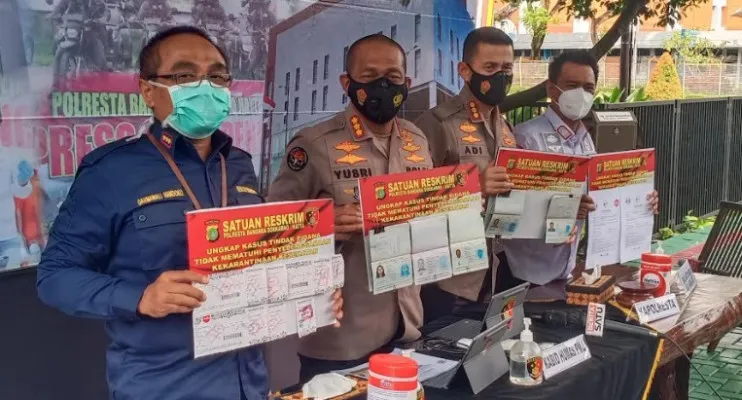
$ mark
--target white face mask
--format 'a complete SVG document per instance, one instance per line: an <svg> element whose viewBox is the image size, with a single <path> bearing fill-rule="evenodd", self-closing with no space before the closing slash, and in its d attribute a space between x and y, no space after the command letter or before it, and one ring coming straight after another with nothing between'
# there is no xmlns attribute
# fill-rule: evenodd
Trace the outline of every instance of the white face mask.
<svg viewBox="0 0 742 400"><path fill-rule="evenodd" d="M557 87L562 92L557 102L559 109L563 115L571 120L575 121L583 119L590 111L592 107L594 99L594 95L581 88L576 88L564 91Z"/></svg>

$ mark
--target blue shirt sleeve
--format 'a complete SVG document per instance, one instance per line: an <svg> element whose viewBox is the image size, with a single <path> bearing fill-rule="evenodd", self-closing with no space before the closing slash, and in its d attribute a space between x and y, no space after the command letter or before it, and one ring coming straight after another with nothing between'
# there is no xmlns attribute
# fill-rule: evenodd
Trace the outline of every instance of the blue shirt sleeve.
<svg viewBox="0 0 742 400"><path fill-rule="evenodd" d="M48 244L43 254L37 270L37 289L40 299L45 303L70 315L104 319L134 319L138 317L137 310L139 301L145 289L145 284L128 282L107 274L108 265L117 240L116 236L122 220L117 207L115 194L101 165L89 165L84 160L51 229Z"/></svg>

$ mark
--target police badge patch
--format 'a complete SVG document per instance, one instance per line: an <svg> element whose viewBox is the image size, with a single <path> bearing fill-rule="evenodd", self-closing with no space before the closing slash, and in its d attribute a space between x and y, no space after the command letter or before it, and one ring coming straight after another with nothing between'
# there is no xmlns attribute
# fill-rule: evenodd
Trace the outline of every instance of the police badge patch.
<svg viewBox="0 0 742 400"><path fill-rule="evenodd" d="M303 148L299 147L295 147L288 152L287 157L287 165L289 169L295 172L301 171L305 168L308 163L308 154Z"/></svg>

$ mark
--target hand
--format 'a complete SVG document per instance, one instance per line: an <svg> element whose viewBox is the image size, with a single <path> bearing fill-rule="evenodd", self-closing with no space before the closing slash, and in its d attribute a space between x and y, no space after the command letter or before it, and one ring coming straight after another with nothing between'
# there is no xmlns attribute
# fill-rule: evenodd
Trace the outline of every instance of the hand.
<svg viewBox="0 0 742 400"><path fill-rule="evenodd" d="M363 229L362 213L359 204L347 204L345 205L335 207L335 238L340 241L347 240L351 238L355 234L361 233Z"/></svg>
<svg viewBox="0 0 742 400"><path fill-rule="evenodd" d="M585 220L588 213L593 211L596 209L593 200L587 195L582 195L578 211L577 218L579 220Z"/></svg>
<svg viewBox="0 0 742 400"><path fill-rule="evenodd" d="M653 211L654 215L658 215L659 213L659 203L658 192L655 190L646 197L649 202L650 209Z"/></svg>
<svg viewBox="0 0 742 400"><path fill-rule="evenodd" d="M503 167L496 166L494 161L487 166L482 175L482 193L486 196L494 196L509 192L515 185L510 181L505 168Z"/></svg>
<svg viewBox="0 0 742 400"><path fill-rule="evenodd" d="M138 312L143 315L149 316L155 318L163 318L171 314L192 312L194 308L198 308L205 299L205 294L200 290L192 286L192 283L200 283L204 284L208 283L208 277L192 271L167 271L161 274L156 281L151 284L146 288L138 306Z"/></svg>
<svg viewBox="0 0 742 400"><path fill-rule="evenodd" d="M340 321L342 320L344 315L343 312L343 305L344 301L342 295L341 289L336 289L332 296L333 302L332 310L336 320L333 327L340 327L341 325Z"/></svg>

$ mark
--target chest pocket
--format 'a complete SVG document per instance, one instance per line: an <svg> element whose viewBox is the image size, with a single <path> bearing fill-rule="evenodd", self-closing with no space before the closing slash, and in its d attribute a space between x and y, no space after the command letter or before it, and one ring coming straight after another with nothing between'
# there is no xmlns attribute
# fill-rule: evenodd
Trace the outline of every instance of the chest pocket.
<svg viewBox="0 0 742 400"><path fill-rule="evenodd" d="M365 161L352 165L344 165L332 164L332 196L336 205L341 205L355 203L359 202L358 181L361 178L373 176L373 171L370 162Z"/></svg>
<svg viewBox="0 0 742 400"><path fill-rule="evenodd" d="M486 167L490 160L489 143L492 139L485 137L486 133L481 123L476 124L466 121L455 126L454 134L457 146L460 163L475 163L480 169Z"/></svg>
<svg viewBox="0 0 742 400"><path fill-rule="evenodd" d="M140 249L143 261L142 268L152 274L151 279L155 279L159 272L168 269L187 268L187 247L185 213L194 209L188 198L178 198L159 201L138 207L132 213L133 224L140 241Z"/></svg>

